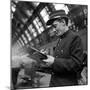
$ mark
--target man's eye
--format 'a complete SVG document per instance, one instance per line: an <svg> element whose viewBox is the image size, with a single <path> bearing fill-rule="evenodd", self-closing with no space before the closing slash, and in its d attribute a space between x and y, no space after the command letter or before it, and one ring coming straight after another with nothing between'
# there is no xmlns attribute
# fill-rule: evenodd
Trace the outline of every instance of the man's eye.
<svg viewBox="0 0 90 90"><path fill-rule="evenodd" d="M55 28L56 28L56 25L51 25Z"/></svg>

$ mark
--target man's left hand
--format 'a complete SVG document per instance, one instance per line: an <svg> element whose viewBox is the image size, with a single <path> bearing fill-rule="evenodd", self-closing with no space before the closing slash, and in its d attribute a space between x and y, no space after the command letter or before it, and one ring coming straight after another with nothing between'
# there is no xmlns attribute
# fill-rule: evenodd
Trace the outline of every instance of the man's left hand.
<svg viewBox="0 0 90 90"><path fill-rule="evenodd" d="M54 62L54 57L49 55L46 56L49 58L42 60L47 63L45 64L48 66L49 66L53 64Z"/></svg>

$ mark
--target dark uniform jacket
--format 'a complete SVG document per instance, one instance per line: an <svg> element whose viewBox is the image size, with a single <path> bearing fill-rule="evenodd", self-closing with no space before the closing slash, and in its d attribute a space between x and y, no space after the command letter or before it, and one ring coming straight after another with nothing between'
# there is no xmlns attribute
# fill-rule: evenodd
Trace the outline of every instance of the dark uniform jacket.
<svg viewBox="0 0 90 90"><path fill-rule="evenodd" d="M54 54L55 60L52 66L52 72L53 70L50 84L50 86L54 87L57 86L66 86L77 85L77 72L78 74L80 67L81 69L83 54L83 50L82 43L80 37L73 32L69 30L70 31L65 32L62 36L59 37L59 40L55 48Z"/></svg>

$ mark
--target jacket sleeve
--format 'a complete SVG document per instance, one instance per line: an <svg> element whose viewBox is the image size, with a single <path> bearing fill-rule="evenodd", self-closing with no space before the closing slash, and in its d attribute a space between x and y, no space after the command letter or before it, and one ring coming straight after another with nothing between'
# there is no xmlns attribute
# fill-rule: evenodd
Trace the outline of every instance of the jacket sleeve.
<svg viewBox="0 0 90 90"><path fill-rule="evenodd" d="M78 36L74 38L71 43L69 49L70 47L70 58L66 59L68 58L55 58L55 61L52 66L53 70L54 71L58 73L62 73L67 71L70 72L68 71L73 71L77 72L80 68L82 63L83 57L83 53L82 44L81 40L79 36Z"/></svg>

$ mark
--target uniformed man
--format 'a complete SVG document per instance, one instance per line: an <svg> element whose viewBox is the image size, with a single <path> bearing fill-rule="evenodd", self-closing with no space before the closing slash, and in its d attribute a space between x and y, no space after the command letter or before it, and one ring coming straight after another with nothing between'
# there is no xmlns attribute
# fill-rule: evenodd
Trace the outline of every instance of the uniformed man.
<svg viewBox="0 0 90 90"><path fill-rule="evenodd" d="M47 25L52 25L52 27L56 29L56 34L59 38L59 40L56 46L54 53L54 57L49 55L48 54L48 59L42 60L49 66L47 67L51 67L52 71L52 75L50 83L50 86L54 87L59 86L65 86L78 85L77 78L77 74L82 65L83 51L82 43L80 37L72 32L72 31L69 30L68 25L68 17L65 12L64 10L57 10L59 11L55 11L51 13L50 18L47 23Z"/></svg>

